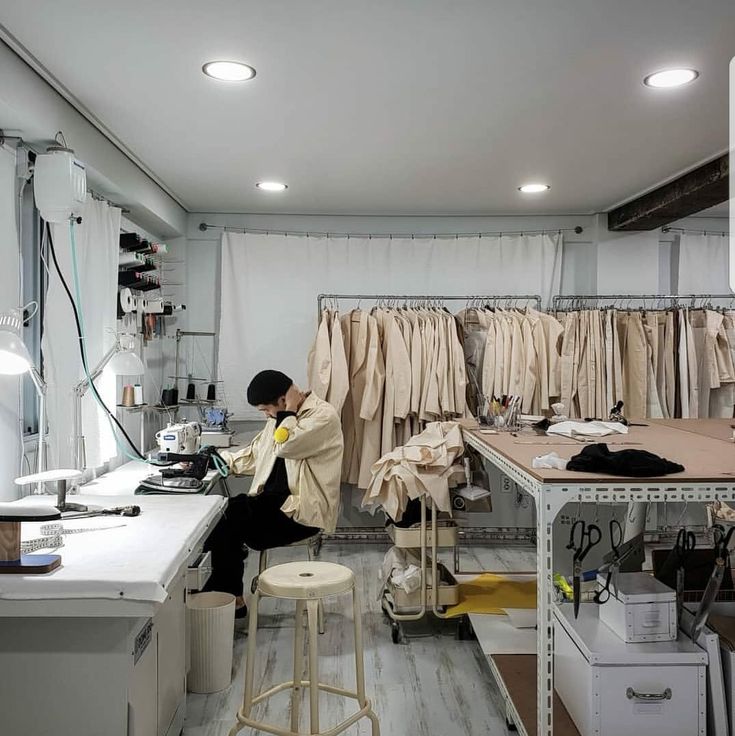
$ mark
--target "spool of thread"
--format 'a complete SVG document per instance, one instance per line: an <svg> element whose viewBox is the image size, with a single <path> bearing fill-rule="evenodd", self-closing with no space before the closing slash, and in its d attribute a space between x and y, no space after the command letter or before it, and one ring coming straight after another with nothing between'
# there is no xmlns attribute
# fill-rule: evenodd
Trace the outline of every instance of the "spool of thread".
<svg viewBox="0 0 735 736"><path fill-rule="evenodd" d="M148 307L148 298L141 296L137 300L137 310L139 313L143 313L147 311Z"/></svg>
<svg viewBox="0 0 735 736"><path fill-rule="evenodd" d="M215 401L216 397L215 385L216 384L212 383L208 385L207 394L207 400L210 401Z"/></svg>
<svg viewBox="0 0 735 736"><path fill-rule="evenodd" d="M134 385L125 385L123 389L122 401L122 405L126 407L130 407L135 406Z"/></svg>
<svg viewBox="0 0 735 736"><path fill-rule="evenodd" d="M133 386L134 390L134 399L136 407L144 403L143 396L143 389L141 384L136 384Z"/></svg>
<svg viewBox="0 0 735 736"><path fill-rule="evenodd" d="M163 406L174 406L178 405L178 391L175 387L171 389L163 389L162 394L161 402Z"/></svg>
<svg viewBox="0 0 735 736"><path fill-rule="evenodd" d="M196 395L195 384L190 382L187 387L186 398L189 401L193 401L196 399Z"/></svg>

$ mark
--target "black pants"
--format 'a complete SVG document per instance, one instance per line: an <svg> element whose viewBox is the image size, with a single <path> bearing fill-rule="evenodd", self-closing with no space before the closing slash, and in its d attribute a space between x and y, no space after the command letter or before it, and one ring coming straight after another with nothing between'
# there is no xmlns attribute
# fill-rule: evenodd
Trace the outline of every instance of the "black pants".
<svg viewBox="0 0 735 736"><path fill-rule="evenodd" d="M247 556L247 547L258 551L280 547L305 539L318 533L319 529L299 524L280 510L288 494L271 492L255 496L239 495L230 499L224 515L205 543L205 550L211 550L213 571L206 586L206 590L215 590L241 597L243 590L244 562Z"/></svg>

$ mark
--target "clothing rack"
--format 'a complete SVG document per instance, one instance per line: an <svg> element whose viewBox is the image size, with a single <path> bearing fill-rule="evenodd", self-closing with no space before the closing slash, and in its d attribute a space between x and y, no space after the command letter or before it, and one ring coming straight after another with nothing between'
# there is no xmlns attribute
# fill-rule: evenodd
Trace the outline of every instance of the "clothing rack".
<svg viewBox="0 0 735 736"><path fill-rule="evenodd" d="M542 302L540 295L532 294L516 295L424 295L406 294L402 295L388 294L369 295L361 294L321 294L317 295L318 320L321 316L325 302L337 303L339 299L381 302L403 302L407 304L425 304L429 305L447 301L464 301L469 306L475 304L498 306L503 305L507 307L523 302L528 306L530 302L535 302L535 308L540 311Z"/></svg>
<svg viewBox="0 0 735 736"><path fill-rule="evenodd" d="M714 300L726 300L735 301L735 294L729 294L682 294L676 295L642 294L572 295L554 296L551 309L555 312L569 311L587 308L593 304L599 306L600 302L612 303L611 307L620 301L622 309L634 302L654 302L656 307L681 307L696 308L698 301L704 306Z"/></svg>

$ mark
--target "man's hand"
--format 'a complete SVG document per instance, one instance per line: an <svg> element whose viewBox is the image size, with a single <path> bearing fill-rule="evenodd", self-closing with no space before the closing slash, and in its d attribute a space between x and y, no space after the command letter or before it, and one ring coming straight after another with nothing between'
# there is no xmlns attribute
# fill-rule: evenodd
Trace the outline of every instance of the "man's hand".
<svg viewBox="0 0 735 736"><path fill-rule="evenodd" d="M292 384L285 396L285 410L291 412L297 412L306 397L295 384Z"/></svg>

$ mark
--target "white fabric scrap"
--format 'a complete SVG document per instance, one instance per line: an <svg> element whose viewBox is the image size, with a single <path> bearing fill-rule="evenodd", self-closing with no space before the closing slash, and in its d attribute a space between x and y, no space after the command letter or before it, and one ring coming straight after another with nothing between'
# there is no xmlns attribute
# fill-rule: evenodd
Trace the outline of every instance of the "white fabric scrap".
<svg viewBox="0 0 735 736"><path fill-rule="evenodd" d="M547 430L547 434L552 435L559 435L569 437L581 436L592 437L600 437L615 434L628 434L628 426L618 422L590 421L592 422L566 421L555 424L552 424Z"/></svg>
<svg viewBox="0 0 735 736"><path fill-rule="evenodd" d="M561 458L556 452L552 452L546 455L534 457L532 463L532 468L543 468L564 470L567 466L568 460Z"/></svg>

